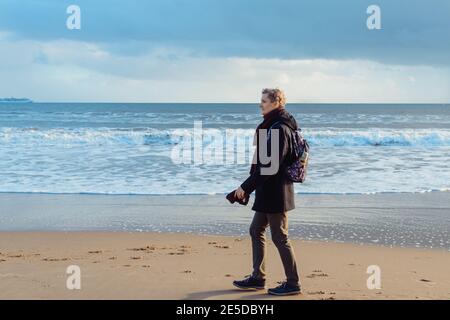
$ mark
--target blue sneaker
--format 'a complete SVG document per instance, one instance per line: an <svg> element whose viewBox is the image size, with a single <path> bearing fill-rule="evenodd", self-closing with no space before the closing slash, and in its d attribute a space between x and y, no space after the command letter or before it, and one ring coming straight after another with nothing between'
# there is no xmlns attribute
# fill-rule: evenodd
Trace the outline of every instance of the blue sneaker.
<svg viewBox="0 0 450 320"><path fill-rule="evenodd" d="M258 290L265 289L265 280L255 278L250 275L249 275L243 280L237 280L233 281L233 285L237 287L238 288L246 290Z"/></svg>
<svg viewBox="0 0 450 320"><path fill-rule="evenodd" d="M278 287L268 289L268 294L283 296L286 295L292 295L299 294L301 293L301 289L299 285L291 285L286 282L281 282L281 283Z"/></svg>

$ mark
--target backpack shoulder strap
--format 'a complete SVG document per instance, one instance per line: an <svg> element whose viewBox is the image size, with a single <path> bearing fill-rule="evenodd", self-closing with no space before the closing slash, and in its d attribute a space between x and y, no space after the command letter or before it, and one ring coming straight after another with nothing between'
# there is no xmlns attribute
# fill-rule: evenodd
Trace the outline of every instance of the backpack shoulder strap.
<svg viewBox="0 0 450 320"><path fill-rule="evenodd" d="M268 134L267 139L270 139L271 135L271 131L272 127L273 127L277 124L282 122L281 121L277 121L271 125L268 130Z"/></svg>

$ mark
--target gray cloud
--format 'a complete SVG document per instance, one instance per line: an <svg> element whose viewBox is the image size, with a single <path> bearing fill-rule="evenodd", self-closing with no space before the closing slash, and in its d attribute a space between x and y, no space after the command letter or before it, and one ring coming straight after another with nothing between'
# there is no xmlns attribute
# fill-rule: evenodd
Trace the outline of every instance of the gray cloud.
<svg viewBox="0 0 450 320"><path fill-rule="evenodd" d="M369 59L385 63L408 64L448 65L450 61L450 2L443 0L426 1L422 0L380 0L375 3L381 7L382 30L369 31L366 27L366 9L374 1L360 0L337 1L333 0L300 1L296 0L168 0L136 1L101 0L95 1L83 0L75 1L82 8L82 30L70 31L65 28L66 8L72 1L52 1L34 0L18 1L4 0L0 5L0 30L10 31L20 38L48 41L58 39L80 40L96 43L116 54L128 56L145 54L154 47L180 47L197 57L243 57L293 59L312 58L337 59Z"/></svg>

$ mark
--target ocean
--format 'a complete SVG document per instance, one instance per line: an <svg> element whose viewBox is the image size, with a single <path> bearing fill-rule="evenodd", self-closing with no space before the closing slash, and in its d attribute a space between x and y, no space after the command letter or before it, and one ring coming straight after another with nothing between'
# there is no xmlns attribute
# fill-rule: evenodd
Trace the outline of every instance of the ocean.
<svg viewBox="0 0 450 320"><path fill-rule="evenodd" d="M28 193L121 194L175 195L180 194L223 194L231 191L247 178L252 154L251 140L256 126L262 120L258 104L166 103L133 104L123 103L50 103L15 104L1 103L0 111L0 192ZM294 185L296 193L324 194L358 194L445 191L450 190L450 105L440 104L288 104L287 108L295 117L311 147L310 165L306 183ZM194 123L201 123L200 145L203 155L210 145L226 138L227 130L235 135L236 150L223 148L217 152L225 160L180 162L174 161L174 151L188 140L181 140L194 132ZM185 147L183 155L196 154L194 142L191 151ZM214 144L216 152L221 144Z"/></svg>

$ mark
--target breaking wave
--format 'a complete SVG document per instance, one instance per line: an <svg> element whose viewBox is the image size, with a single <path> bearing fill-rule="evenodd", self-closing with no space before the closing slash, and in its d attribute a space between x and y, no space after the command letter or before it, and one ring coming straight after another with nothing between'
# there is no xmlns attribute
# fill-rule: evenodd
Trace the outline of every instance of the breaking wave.
<svg viewBox="0 0 450 320"><path fill-rule="evenodd" d="M8 128L2 127L0 131L0 143L27 145L46 145L50 144L55 146L62 145L106 145L111 144L132 145L168 145L180 143L181 139L194 135L199 139L203 134L203 141L208 142L218 135L225 141L227 131L237 137L237 141L251 138L254 133L254 129L219 129L205 128L200 132L184 128L174 129L136 128L82 128L72 129L66 128L48 129L26 128ZM303 131L311 146L326 147L390 146L407 147L445 147L450 146L450 130L446 129L381 129L347 130L328 128L326 129L311 129Z"/></svg>

